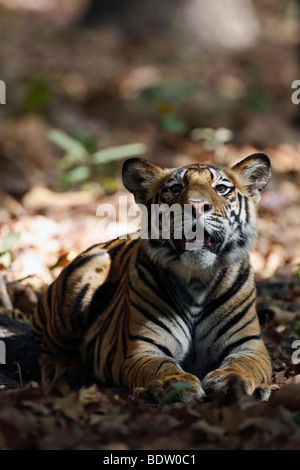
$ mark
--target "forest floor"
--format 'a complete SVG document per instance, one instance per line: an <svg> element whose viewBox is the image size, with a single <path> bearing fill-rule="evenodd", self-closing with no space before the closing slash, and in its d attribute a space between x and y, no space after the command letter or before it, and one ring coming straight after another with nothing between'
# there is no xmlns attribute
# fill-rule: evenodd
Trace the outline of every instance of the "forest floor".
<svg viewBox="0 0 300 470"><path fill-rule="evenodd" d="M269 22L264 30L267 37L266 43L236 57L195 51L171 35L162 42L159 37L125 39L122 32L109 28L82 29L69 25L59 7L51 16L1 8L0 78L9 84L7 106L1 107L0 150L0 338L6 346L6 364L0 365L0 449L100 449L104 450L269 449L300 449L300 353L295 341L300 339L300 146L295 107L282 90L289 90L295 74L292 46L275 14L268 11ZM160 165L178 166L193 162L224 163L230 165L258 150L269 154L273 170L271 182L263 192L258 212L258 240L250 255L256 277L258 308L263 334L273 365L272 395L267 404L245 395L238 380L232 382L229 394L210 396L203 401L159 407L137 402L124 390L90 387L62 396L45 394L40 387L37 355L28 324L40 293L78 253L93 244L113 237L119 226L124 233L128 226L121 220L109 223L105 234L99 233L97 207L109 203L118 210L120 197L127 195L129 205L133 200L123 189L121 179L121 160L99 165L90 158L97 150L130 143L141 144L148 150L142 155ZM65 152L50 141L48 133L58 128L73 138L67 147L78 151L78 141L87 151L71 164ZM249 80L254 62L257 82Z"/></svg>

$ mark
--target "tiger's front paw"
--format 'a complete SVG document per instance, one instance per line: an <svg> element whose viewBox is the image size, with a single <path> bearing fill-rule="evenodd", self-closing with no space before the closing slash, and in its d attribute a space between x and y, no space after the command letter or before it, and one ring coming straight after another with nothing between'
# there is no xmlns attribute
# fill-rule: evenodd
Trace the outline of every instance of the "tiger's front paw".
<svg viewBox="0 0 300 470"><path fill-rule="evenodd" d="M234 376L238 376L240 380L242 387L247 394L255 396L263 401L267 401L270 397L271 391L270 385L266 384L258 384L254 377L250 376L237 374L233 372L220 369L216 369L206 375L202 382L204 390L208 394L214 392L226 393L228 391L228 387L230 379Z"/></svg>
<svg viewBox="0 0 300 470"><path fill-rule="evenodd" d="M197 398L204 397L205 393L200 384L199 380L191 374L187 373L183 373L165 377L159 380L152 380L149 384L147 388L139 387L135 388L133 394L133 398L138 401L142 400L151 403L162 405L179 402L189 402Z"/></svg>

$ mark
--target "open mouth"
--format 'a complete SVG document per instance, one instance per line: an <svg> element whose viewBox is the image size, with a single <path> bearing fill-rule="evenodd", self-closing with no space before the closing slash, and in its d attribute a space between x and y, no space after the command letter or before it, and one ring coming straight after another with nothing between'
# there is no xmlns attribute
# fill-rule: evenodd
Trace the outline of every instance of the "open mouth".
<svg viewBox="0 0 300 470"><path fill-rule="evenodd" d="M197 239L196 236L193 238L185 238L185 236L183 241L185 246L184 247L185 250L202 249L207 250L215 254L217 254L221 245L220 241L216 239L216 238L212 236L205 230L204 231L204 235L203 239Z"/></svg>

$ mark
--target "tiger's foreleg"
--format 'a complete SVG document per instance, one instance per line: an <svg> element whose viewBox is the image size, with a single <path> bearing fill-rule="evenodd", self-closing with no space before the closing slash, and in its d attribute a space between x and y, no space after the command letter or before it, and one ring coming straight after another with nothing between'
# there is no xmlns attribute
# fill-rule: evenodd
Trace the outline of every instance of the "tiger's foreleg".
<svg viewBox="0 0 300 470"><path fill-rule="evenodd" d="M231 375L236 374L241 378L242 384L247 394L256 396L264 401L269 399L271 390L270 385L272 372L270 360L267 351L263 342L259 335L255 336L253 338L245 337L240 339L240 346L235 347L222 361L219 368L208 373L204 378L202 382L204 390L208 394L212 392L226 392L228 388L228 382Z"/></svg>
<svg viewBox="0 0 300 470"><path fill-rule="evenodd" d="M141 398L151 402L158 403L164 398L169 402L189 402L195 398L199 398L205 395L205 394L197 377L189 373L184 372L176 362L176 361L167 356L159 356L156 351L152 352L148 350L147 352L136 352L128 355L125 361L124 372L124 377L128 388L133 392L134 398L139 399ZM178 384L177 390L173 385Z"/></svg>

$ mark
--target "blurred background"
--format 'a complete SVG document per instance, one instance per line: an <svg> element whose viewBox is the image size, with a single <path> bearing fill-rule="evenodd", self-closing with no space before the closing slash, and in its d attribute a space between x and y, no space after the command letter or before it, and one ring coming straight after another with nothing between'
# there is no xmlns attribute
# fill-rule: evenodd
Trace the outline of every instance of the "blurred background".
<svg viewBox="0 0 300 470"><path fill-rule="evenodd" d="M231 165L254 152L263 151L270 156L274 177L263 194L259 212L259 241L251 255L258 280L273 277L281 279L300 276L300 106L292 103L292 82L300 78L300 2L296 0L209 0L76 0L0 0L0 79L6 83L6 104L0 104L0 271L10 283L29 276L36 284L49 282L78 252L99 241L96 211L99 204L110 202L117 208L119 195L125 195L120 176L123 159L140 155L160 165L178 166L194 162ZM102 239L114 236L114 223Z"/></svg>

